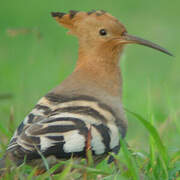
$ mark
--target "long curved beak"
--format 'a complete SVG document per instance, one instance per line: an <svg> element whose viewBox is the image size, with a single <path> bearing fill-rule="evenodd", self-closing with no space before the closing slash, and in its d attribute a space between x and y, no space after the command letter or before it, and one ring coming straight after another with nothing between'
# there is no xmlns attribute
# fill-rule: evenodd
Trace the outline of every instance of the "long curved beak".
<svg viewBox="0 0 180 180"><path fill-rule="evenodd" d="M155 49L164 53L168 55L172 56L174 55L169 52L164 48L158 45L147 40L145 40L141 38L131 35L130 35L126 33L124 33L122 37L121 35L121 45L122 43L127 44L131 44L133 43L142 45Z"/></svg>

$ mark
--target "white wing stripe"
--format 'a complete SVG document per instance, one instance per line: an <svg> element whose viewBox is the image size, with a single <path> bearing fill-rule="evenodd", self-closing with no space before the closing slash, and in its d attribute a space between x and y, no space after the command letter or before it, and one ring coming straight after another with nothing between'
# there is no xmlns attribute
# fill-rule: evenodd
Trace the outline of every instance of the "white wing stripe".
<svg viewBox="0 0 180 180"><path fill-rule="evenodd" d="M61 113L50 117L53 118L61 118L65 117L63 118L69 118L67 117L72 118L76 118L81 120L86 123L93 124L98 124L103 123L98 119L96 119L89 115L85 115L74 113L64 112L66 113Z"/></svg>

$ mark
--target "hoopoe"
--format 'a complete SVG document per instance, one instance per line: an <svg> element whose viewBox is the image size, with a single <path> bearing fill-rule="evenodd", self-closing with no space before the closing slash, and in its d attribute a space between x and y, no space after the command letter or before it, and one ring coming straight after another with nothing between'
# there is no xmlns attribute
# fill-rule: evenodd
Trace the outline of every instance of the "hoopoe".
<svg viewBox="0 0 180 180"><path fill-rule="evenodd" d="M122 104L122 78L119 66L119 60L125 44L129 44L133 43L147 46L171 55L167 50L151 42L128 34L126 28L114 17L104 11L80 12L71 10L67 13L53 12L52 15L57 22L69 30L69 33L78 37L79 43L79 50L77 63L75 69L70 76L65 79L62 83L51 91L46 96L42 97L34 108L24 119L15 132L9 144L4 158L0 162L1 169L5 166L5 157L9 157L17 166L23 163L26 156L26 162L32 164L41 159L40 152L49 160L48 163L53 164L58 160L71 158L72 156L76 158L86 157L86 150L88 133L90 132L91 136L89 144L95 159L107 156L109 152L117 154L120 148L120 139L125 137L127 129L127 123ZM113 161L112 156L108 161L109 163Z"/></svg>

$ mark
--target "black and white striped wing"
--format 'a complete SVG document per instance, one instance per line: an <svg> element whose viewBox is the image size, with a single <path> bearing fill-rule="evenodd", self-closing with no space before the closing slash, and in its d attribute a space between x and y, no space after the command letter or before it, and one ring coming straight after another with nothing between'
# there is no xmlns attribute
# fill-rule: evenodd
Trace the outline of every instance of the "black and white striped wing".
<svg viewBox="0 0 180 180"><path fill-rule="evenodd" d="M101 103L96 99L92 97L86 96L81 96L67 97L54 94L50 93L41 99L33 110L25 119L18 128L9 145L8 150L20 152L19 153L22 157L27 156L27 159L32 159L39 156L37 150L38 149L45 156L54 155L58 158L67 158L72 156L72 153L75 156L85 156L86 145L88 134L88 132L91 128L91 147L94 155L101 155L114 150L119 151L119 129L122 136L124 136L126 128L120 122L115 115L111 108L106 105Z"/></svg>

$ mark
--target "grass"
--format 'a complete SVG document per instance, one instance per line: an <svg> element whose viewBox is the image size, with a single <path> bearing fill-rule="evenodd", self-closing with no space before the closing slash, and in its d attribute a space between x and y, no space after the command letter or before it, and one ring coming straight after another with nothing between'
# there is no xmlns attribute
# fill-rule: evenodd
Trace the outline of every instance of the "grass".
<svg viewBox="0 0 180 180"><path fill-rule="evenodd" d="M34 175L37 167L30 167L26 164L14 169L6 174L3 179L69 179L79 179L83 176L88 176L89 179L120 180L138 179L157 180L171 180L180 179L180 144L179 140L180 134L180 94L179 71L180 67L179 38L179 1L174 1L170 4L168 0L150 1L135 0L137 1L124 0L120 1L116 0L103 2L94 0L88 1L83 1L77 0L76 2L54 0L53 2L38 0L26 1L21 0L9 2L5 1L1 3L0 12L0 111L0 158L4 153L4 151L15 129L25 116L33 107L40 97L56 86L67 76L72 72L77 56L77 41L75 38L65 35L66 30L58 26L54 20L49 15L51 11L67 11L71 9L83 10L100 9L104 9L111 13L123 22L130 33L156 42L170 50L176 56L172 58L147 48L140 46L131 45L126 49L121 61L121 67L124 81L123 88L123 103L126 108L126 113L128 121L128 132L125 140L121 142L121 151L115 156L116 164L107 165L107 159L103 161L96 166L83 160L80 164L76 164L71 158L69 161L63 161L51 168L47 166L48 172L35 178ZM62 173L52 176L49 175L62 165L66 166Z"/></svg>

